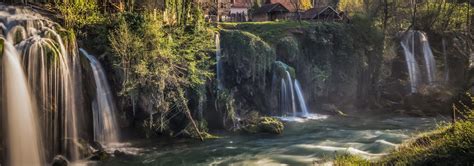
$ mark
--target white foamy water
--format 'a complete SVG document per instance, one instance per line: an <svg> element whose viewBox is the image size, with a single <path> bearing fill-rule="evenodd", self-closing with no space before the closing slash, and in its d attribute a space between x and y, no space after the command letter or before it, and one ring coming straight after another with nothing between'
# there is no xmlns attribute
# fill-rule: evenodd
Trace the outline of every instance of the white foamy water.
<svg viewBox="0 0 474 166"><path fill-rule="evenodd" d="M300 123L305 122L311 120L316 120L325 119L329 117L327 115L315 114L310 113L308 114L304 114L293 116L277 116L275 117L283 121L288 122L298 122Z"/></svg>
<svg viewBox="0 0 474 166"><path fill-rule="evenodd" d="M177 143L168 143L164 142L158 143L134 144L130 145L143 148L144 152L126 159L119 158L108 161L104 164L121 166L130 165L252 165L258 166L271 165L301 165L332 164L324 159L330 158L337 154L347 153L360 156L369 159L376 159L384 155L415 133L421 130L430 128L435 126L437 118L392 118L378 119L367 117L331 117L313 114L313 119L290 119L286 124L283 134L274 136L264 134L250 135L221 135L223 138L202 142L192 141Z"/></svg>

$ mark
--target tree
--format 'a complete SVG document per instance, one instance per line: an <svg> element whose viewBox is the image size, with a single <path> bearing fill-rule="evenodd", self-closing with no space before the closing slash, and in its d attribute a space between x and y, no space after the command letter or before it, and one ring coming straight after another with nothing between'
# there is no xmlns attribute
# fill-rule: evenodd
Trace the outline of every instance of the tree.
<svg viewBox="0 0 474 166"><path fill-rule="evenodd" d="M310 0L290 0L290 2L294 8L297 16L297 19L300 20L302 19L301 15L301 11L302 12L305 10L312 8L312 5Z"/></svg>

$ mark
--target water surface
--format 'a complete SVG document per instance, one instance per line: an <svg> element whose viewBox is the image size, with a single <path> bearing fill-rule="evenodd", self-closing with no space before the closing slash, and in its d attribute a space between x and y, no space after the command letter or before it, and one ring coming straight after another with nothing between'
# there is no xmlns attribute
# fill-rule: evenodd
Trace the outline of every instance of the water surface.
<svg viewBox="0 0 474 166"><path fill-rule="evenodd" d="M265 134L249 135L243 135L220 133L223 138L201 142L190 140L184 140L171 142L163 141L134 141L122 146L121 150L128 152L133 155L118 157L105 161L99 165L230 165L273 165L277 164L300 165L311 165L333 156L337 153L349 153L361 156L368 159L375 159L387 153L415 133L435 127L442 118L417 118L409 117L387 118L329 117L325 119L319 118L304 121L292 122L286 122L286 127L283 134L278 136Z"/></svg>

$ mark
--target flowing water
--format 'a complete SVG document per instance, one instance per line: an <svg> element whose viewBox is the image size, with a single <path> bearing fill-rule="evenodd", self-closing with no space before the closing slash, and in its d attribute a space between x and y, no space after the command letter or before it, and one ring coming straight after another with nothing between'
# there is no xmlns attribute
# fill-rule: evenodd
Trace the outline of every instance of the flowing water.
<svg viewBox="0 0 474 166"><path fill-rule="evenodd" d="M221 53L220 38L219 34L216 34L215 40L216 44L216 76L217 86L218 90L222 90L224 87L222 81L222 70Z"/></svg>
<svg viewBox="0 0 474 166"><path fill-rule="evenodd" d="M398 118L350 117L343 118L329 117L325 119L311 120L303 122L287 122L283 135L268 135L264 134L250 135L231 135L223 133L216 133L224 138L201 142L190 140L175 141L171 143L165 140L151 140L147 141L139 140L131 141L128 148L120 149L125 152L130 152L130 155L112 158L99 164L106 165L122 166L129 165L214 165L218 164L227 165L277 165L281 164L294 165L310 165L321 162L322 159L343 153L349 153L369 159L376 159L394 148L404 140L408 139L411 135L419 131L434 127L437 118L412 118L402 117Z"/></svg>
<svg viewBox="0 0 474 166"><path fill-rule="evenodd" d="M111 143L115 143L119 141L119 129L117 123L116 109L115 104L113 100L113 95L108 84L105 72L99 61L92 55L88 54L84 49L80 49L81 53L89 59L93 73L96 86L96 96L93 102L95 106L93 109L94 136L94 140L102 144L106 145Z"/></svg>
<svg viewBox="0 0 474 166"><path fill-rule="evenodd" d="M426 77L426 82L430 85L434 84L436 80L436 62L433 55L427 36L422 32L418 31L414 31L410 30L405 34L404 39L400 42L403 49L408 70L410 85L410 92L413 93L417 92L419 86L422 81L422 77L419 64L417 60L416 56L422 54L425 68L423 72L424 73L423 77ZM419 38L419 40L415 40L415 38Z"/></svg>
<svg viewBox="0 0 474 166"><path fill-rule="evenodd" d="M298 80L292 79L290 73L286 70L284 78L281 78L279 103L280 111L283 116L279 117L279 118L286 121L299 121L304 120L300 118L317 119L324 118L324 116L320 116L315 114L310 114L307 107L301 85ZM297 100L294 98L296 93ZM272 87L273 90L276 87ZM296 102L298 102L298 108ZM274 83L273 86L276 86Z"/></svg>
<svg viewBox="0 0 474 166"><path fill-rule="evenodd" d="M2 32L1 36L5 47L3 54L4 85L3 90L7 92L1 97L7 100L1 104L7 107L2 110L6 115L8 123L4 126L9 133L7 139L11 141L7 150L8 162L14 165L38 165L49 161L42 161L43 157L51 159L55 154L63 154L73 161L80 158L79 148L83 145L79 144L79 132L81 128L82 97L81 70L75 42L61 37L59 33L67 33L59 25L24 7L0 6L0 25Z"/></svg>
<svg viewBox="0 0 474 166"><path fill-rule="evenodd" d="M414 94L417 90L419 79L418 63L417 62L415 58L414 36L414 35L415 34L411 33L405 37L404 41L400 42L403 49L408 70L409 77L410 83L410 91Z"/></svg>
<svg viewBox="0 0 474 166"><path fill-rule="evenodd" d="M43 163L43 156L40 145L41 141L38 129L37 128L37 118L34 111L35 111L25 76L21 65L19 59L17 51L12 44L12 41L4 41L4 47L3 63L5 74L5 82L4 87L6 96L7 125L12 127L8 128L7 143L9 151L8 154L8 161L10 165L34 165L39 163Z"/></svg>
<svg viewBox="0 0 474 166"><path fill-rule="evenodd" d="M423 50L423 54L425 62L426 71L427 79L428 77L428 82L431 86L436 80L436 63L427 37L424 33L420 32L419 32L421 43Z"/></svg>
<svg viewBox="0 0 474 166"><path fill-rule="evenodd" d="M286 73L286 77L287 85L286 83L287 87L285 89L289 90L287 92L287 94L291 95L289 96L290 102L289 101L290 105L291 103L290 108L293 113L293 116L297 116L296 105L295 103L294 90L293 82L289 72L287 70Z"/></svg>
<svg viewBox="0 0 474 166"><path fill-rule="evenodd" d="M309 115L309 114L304 97L301 86L298 80L295 79L294 83L295 87L295 90L298 97L298 100L302 114L303 117L308 117Z"/></svg>

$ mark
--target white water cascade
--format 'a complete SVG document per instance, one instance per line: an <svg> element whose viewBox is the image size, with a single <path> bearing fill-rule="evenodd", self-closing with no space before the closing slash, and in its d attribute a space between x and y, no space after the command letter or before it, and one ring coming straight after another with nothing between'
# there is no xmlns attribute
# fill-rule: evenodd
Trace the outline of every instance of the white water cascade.
<svg viewBox="0 0 474 166"><path fill-rule="evenodd" d="M302 117L307 117L310 115L309 114L302 90L301 86L298 81L299 80L293 79L292 79L290 74L287 70L285 73L285 77L281 79L280 92L280 97L279 101L280 109L281 113L285 114L289 114L295 117L301 116ZM298 111L296 102L299 106L299 111ZM296 101L295 95L296 93L297 99Z"/></svg>
<svg viewBox="0 0 474 166"><path fill-rule="evenodd" d="M35 115L35 110L24 73L20 63L17 51L12 44L14 41L3 39L4 43L3 61L5 76L5 81L4 88L6 96L6 103L7 125L12 127L8 128L7 140L8 150L8 159L9 165L34 165L43 163L43 155L41 150L41 139L39 131L37 127L37 118Z"/></svg>
<svg viewBox="0 0 474 166"><path fill-rule="evenodd" d="M423 54L425 62L426 71L428 79L428 82L431 86L436 80L436 63L427 37L424 33L420 32L417 33L420 35L420 41L422 45L423 50Z"/></svg>
<svg viewBox="0 0 474 166"><path fill-rule="evenodd" d="M102 66L98 60L94 56L87 53L84 49L80 49L81 53L87 57L90 62L93 73L96 86L96 94L95 98L93 102L93 116L94 136L94 140L102 144L106 145L110 143L115 143L119 141L119 129L117 123L116 108L115 104L113 100L112 93L108 84L105 72Z"/></svg>
<svg viewBox="0 0 474 166"><path fill-rule="evenodd" d="M416 56L420 54L423 55L423 59L425 68L423 72L426 79L426 82L430 85L434 84L436 80L436 63L428 41L427 36L423 32L417 31L408 31L401 42L401 45L403 49L408 70L410 85L410 92L413 93L417 92L418 88L422 81L421 73L419 64L417 60ZM420 40L414 40L417 36ZM421 45L421 50L420 48L417 44Z"/></svg>
<svg viewBox="0 0 474 166"><path fill-rule="evenodd" d="M295 101L294 92L294 88L292 79L289 72L287 70L286 72L286 76L287 86L288 84L287 88L288 92L287 94L291 95L289 96L290 102L289 101L290 105L291 103L290 108L293 113L293 117L294 115L296 118L297 114Z"/></svg>
<svg viewBox="0 0 474 166"><path fill-rule="evenodd" d="M1 30L0 37L3 42L3 64L2 68L4 72L3 79L2 98L3 114L7 114L3 120L8 122L4 127L7 132L8 148L6 152L8 165L44 165L46 158L52 159L54 155L63 154L73 161L80 159L79 147L83 145L79 141L79 131L81 131L82 107L82 98L81 69L75 42L58 34L69 34L57 24L25 7L4 6L0 4L0 24Z"/></svg>
<svg viewBox="0 0 474 166"><path fill-rule="evenodd" d="M300 106L303 118L304 117L308 117L309 115L309 114L305 101L301 86L298 80L295 79L294 82L295 90L298 98L298 102Z"/></svg>
<svg viewBox="0 0 474 166"><path fill-rule="evenodd" d="M220 39L220 35L218 34L217 33L215 38L216 48L216 74L217 88L218 90L222 90L224 87L222 81L222 71L221 52Z"/></svg>

